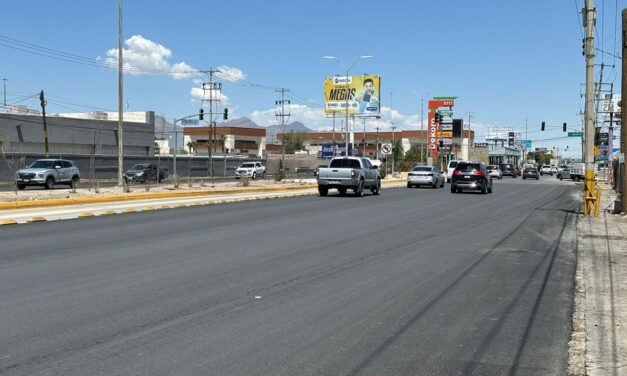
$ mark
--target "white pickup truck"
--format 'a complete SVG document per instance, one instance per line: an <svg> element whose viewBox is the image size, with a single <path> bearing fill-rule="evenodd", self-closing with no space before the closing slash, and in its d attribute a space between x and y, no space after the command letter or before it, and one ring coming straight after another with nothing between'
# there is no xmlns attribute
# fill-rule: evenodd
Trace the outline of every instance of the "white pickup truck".
<svg viewBox="0 0 627 376"><path fill-rule="evenodd" d="M319 168L317 174L318 189L320 196L327 196L329 189L338 189L340 195L345 195L348 189L353 190L355 196L363 196L365 189L370 189L374 195L379 195L381 190L381 179L377 167L372 165L367 158L351 157L337 157L330 161L329 167L325 168Z"/></svg>
<svg viewBox="0 0 627 376"><path fill-rule="evenodd" d="M266 173L266 169L264 165L260 162L245 162L235 170L235 178L238 179L241 177L256 179L258 177L265 178Z"/></svg>
<svg viewBox="0 0 627 376"><path fill-rule="evenodd" d="M558 172L557 178L561 180L566 179L572 179L573 181L577 181L584 180L585 174L584 175L585 167L585 163L571 163L571 164L563 168L563 170Z"/></svg>

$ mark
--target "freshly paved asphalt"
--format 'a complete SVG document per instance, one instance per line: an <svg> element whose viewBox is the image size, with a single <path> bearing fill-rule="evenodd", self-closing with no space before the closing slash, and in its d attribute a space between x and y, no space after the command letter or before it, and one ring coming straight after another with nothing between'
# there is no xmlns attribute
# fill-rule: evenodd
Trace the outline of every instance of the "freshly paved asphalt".
<svg viewBox="0 0 627 376"><path fill-rule="evenodd" d="M494 194L450 194L448 183L445 189L385 189L382 196L350 197L302 197L0 227L0 375L520 375L565 375L576 256L575 226L580 186L555 180L525 181L511 179L495 182Z"/></svg>

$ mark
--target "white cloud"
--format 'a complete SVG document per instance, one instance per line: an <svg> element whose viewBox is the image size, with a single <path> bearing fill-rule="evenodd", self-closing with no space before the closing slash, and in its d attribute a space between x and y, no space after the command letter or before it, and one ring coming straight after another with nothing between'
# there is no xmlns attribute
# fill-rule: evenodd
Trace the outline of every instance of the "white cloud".
<svg viewBox="0 0 627 376"><path fill-rule="evenodd" d="M243 72L243 71L237 68L228 66L227 65L223 65L216 68L221 72L216 73L216 76L223 79L227 81L236 82L243 80L247 77Z"/></svg>
<svg viewBox="0 0 627 376"><path fill-rule="evenodd" d="M123 49L124 69L131 74L168 74L177 80L190 78L195 75L196 69L184 62L172 63L168 60L173 56L171 50L162 45L145 38L140 35L134 35L125 41L126 48ZM105 62L116 67L119 53L117 48L107 50Z"/></svg>

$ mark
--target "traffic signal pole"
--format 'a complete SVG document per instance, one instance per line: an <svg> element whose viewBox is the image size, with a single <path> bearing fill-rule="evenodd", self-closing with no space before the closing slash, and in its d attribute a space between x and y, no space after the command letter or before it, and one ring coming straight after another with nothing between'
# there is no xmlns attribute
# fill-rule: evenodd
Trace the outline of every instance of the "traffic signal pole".
<svg viewBox="0 0 627 376"><path fill-rule="evenodd" d="M621 196L621 211L626 214L627 210L627 163L625 163L625 156L627 156L627 127L625 123L627 118L627 105L622 100L627 97L627 61L623 57L622 62L622 70L621 91L622 95L621 100L621 152L623 156L623 164L619 164L621 179L620 178ZM622 10L622 52L621 56L625 56L627 52L627 8Z"/></svg>
<svg viewBox="0 0 627 376"><path fill-rule="evenodd" d="M595 100L594 91L595 87L594 78L594 63L595 59L594 40L595 13L594 0L586 0L585 11L585 28L586 32L585 39L586 79L585 110L585 179L584 202L584 215L599 215L600 197L600 191L596 192L595 188L594 153L594 139L596 124Z"/></svg>

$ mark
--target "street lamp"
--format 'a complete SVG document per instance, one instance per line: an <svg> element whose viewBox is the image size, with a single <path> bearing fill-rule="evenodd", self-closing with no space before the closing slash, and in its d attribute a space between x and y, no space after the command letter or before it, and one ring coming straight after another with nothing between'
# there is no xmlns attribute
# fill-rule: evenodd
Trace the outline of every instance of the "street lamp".
<svg viewBox="0 0 627 376"><path fill-rule="evenodd" d="M421 148L420 159L421 165L424 161L424 147L425 149L424 140L424 99L429 97L431 91L426 94L420 97L413 91L410 92L415 96L420 98L421 102L421 116L420 123L421 121L420 128L420 146Z"/></svg>
<svg viewBox="0 0 627 376"><path fill-rule="evenodd" d="M345 145L346 155L348 155L349 139L349 129L348 125L349 113L349 84L348 80L350 68L351 70L359 60L374 57L370 55L363 55L359 57L349 66L344 65L342 61L338 57L326 55L322 57L324 59L337 61L340 65L346 72L345 78L346 86L346 103L345 114L346 134Z"/></svg>

